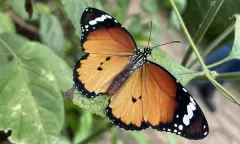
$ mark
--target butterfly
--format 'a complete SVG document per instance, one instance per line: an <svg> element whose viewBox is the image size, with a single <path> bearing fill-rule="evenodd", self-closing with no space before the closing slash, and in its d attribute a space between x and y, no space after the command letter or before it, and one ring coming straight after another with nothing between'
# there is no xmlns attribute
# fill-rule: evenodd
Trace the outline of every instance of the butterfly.
<svg viewBox="0 0 240 144"><path fill-rule="evenodd" d="M138 49L136 43L131 35L120 23L107 13L97 9L88 7L84 11L81 18L81 28L82 32L81 39L81 44L83 51L87 53L77 61L73 71L73 80L76 88L84 95L88 98L94 98L106 94L110 95L109 103L105 110L106 116L117 126L125 130L142 130L149 127L156 130L170 132L189 139L203 139L209 134L209 128L205 116L196 102L193 98L174 76L163 67L146 59L152 54L152 48L147 47L142 50Z"/></svg>

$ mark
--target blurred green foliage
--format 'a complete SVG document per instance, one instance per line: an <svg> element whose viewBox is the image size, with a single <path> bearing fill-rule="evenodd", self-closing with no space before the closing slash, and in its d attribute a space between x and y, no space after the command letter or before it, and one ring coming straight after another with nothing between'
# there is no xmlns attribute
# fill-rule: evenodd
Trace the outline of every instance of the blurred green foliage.
<svg viewBox="0 0 240 144"><path fill-rule="evenodd" d="M110 2L103 0L35 0L33 6L33 15L30 19L24 7L25 0L2 0L0 3L0 97L0 130L12 130L12 135L8 138L12 142L20 143L21 142L33 144L41 142L43 144L53 143L62 144L75 144L82 142L94 133L99 131L109 125L109 121L105 117L104 110L108 102L109 96L98 97L92 100L87 99L76 91L73 100L74 105L67 101L63 101L62 95L72 86L72 69L75 63L84 53L81 49L79 39L81 33L80 28L80 18L85 7L95 7L104 10L113 16L125 26L133 36L140 48L146 47L150 29L150 19L153 23L152 32L151 45L158 45L161 38L161 24L158 20L157 14L159 2L155 0L141 0L140 9L149 15L147 23L144 17L138 13L133 15L129 15L130 0L114 0ZM156 49L149 60L157 63L169 70L183 85L200 74L183 67L160 50ZM142 132L124 132L116 128L109 128L107 134L110 135L109 141L113 144L117 143L120 139L119 134L128 135L132 139L126 139L122 138L124 142L135 141L142 144L149 143L145 136ZM180 30L180 26L174 13L170 9L171 17L170 24ZM181 12L185 10L186 4L186 0L175 0ZM162 4L167 8L171 8L166 0ZM174 143L175 138L170 135L171 143ZM92 143L97 140L101 141L103 137L98 137L98 139L94 139Z"/></svg>
<svg viewBox="0 0 240 144"><path fill-rule="evenodd" d="M205 41L208 43L212 41L229 26L232 22L230 19L234 14L239 13L240 13L239 4L240 6L240 1L238 0L225 0L216 17L209 28L205 36ZM184 20L191 34L194 34L197 30L200 24L207 12L210 6L212 1L210 0L200 0L202 1L196 0L188 0L187 8L186 9L183 15ZM229 36L220 44L224 44L228 41L232 41L233 39L234 34L232 33L233 34Z"/></svg>

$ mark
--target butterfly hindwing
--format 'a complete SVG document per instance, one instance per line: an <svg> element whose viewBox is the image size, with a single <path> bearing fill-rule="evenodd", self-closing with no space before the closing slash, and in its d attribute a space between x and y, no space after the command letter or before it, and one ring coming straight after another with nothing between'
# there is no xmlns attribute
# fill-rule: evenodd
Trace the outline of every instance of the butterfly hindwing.
<svg viewBox="0 0 240 144"><path fill-rule="evenodd" d="M127 30L116 20L113 17L102 11L94 8L86 8L84 12L83 13L81 20L81 31L82 29L81 43L83 50L88 53L108 54L113 55L124 55L124 56L133 54L136 48L136 45L134 40Z"/></svg>
<svg viewBox="0 0 240 144"><path fill-rule="evenodd" d="M109 101L109 104L105 111L106 114L111 121L116 125L126 130L140 130L144 129L148 127L144 122L143 115L142 107L142 103L141 78L142 73L141 69L139 69L134 72L133 73L125 83L119 90L119 91L112 96L111 97Z"/></svg>
<svg viewBox="0 0 240 144"><path fill-rule="evenodd" d="M147 62L149 63L144 64L142 68L136 70L129 78L121 89L115 94L111 97L110 102L106 110L106 114L113 123L126 130L139 130L144 129L148 127L161 131L171 132L189 139L201 139L205 137L208 133L208 125L206 120L200 108L195 101L191 96L177 80L166 70L162 67L152 62Z"/></svg>
<svg viewBox="0 0 240 144"><path fill-rule="evenodd" d="M181 136L185 137L189 139L202 139L207 136L209 132L208 125L205 116L196 102L183 86L175 79L175 77L162 67L152 62L149 62L144 65L143 70L143 82L143 95L143 105L144 119L147 124L154 129L174 133Z"/></svg>

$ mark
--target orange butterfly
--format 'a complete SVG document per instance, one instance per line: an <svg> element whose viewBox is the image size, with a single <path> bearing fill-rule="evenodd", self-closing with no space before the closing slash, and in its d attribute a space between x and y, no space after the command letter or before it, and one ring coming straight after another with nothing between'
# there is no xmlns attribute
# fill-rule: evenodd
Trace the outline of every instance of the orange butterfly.
<svg viewBox="0 0 240 144"><path fill-rule="evenodd" d="M73 78L75 85L82 94L89 98L92 98L106 94L111 96L110 100L105 112L109 119L116 125L126 130L141 130L149 127L161 131L171 132L189 139L203 139L208 135L209 130L207 121L199 106L183 86L177 81L175 77L162 67L154 63L147 60L147 57L151 55L152 49L147 47L142 50L138 49L134 40L128 31L117 21L113 17L102 11L94 8L86 8L82 15L81 22L82 35L81 40L83 51L87 53L76 63L73 73Z"/></svg>

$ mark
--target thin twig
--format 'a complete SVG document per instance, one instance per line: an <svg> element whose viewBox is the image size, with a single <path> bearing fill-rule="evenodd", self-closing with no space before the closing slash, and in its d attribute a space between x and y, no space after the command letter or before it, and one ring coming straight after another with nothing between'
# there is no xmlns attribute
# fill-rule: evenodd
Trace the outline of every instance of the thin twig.
<svg viewBox="0 0 240 144"><path fill-rule="evenodd" d="M0 37L0 44L3 45L4 49L5 47L6 49L14 58L18 59L18 57L17 56L7 44L8 43L5 43Z"/></svg>
<svg viewBox="0 0 240 144"><path fill-rule="evenodd" d="M215 17L221 6L224 1L225 0L213 0L211 3L211 5L206 15L206 16L203 21L200 25L198 30L197 31L195 36L194 37L194 42L197 46L205 34L209 27ZM183 59L181 64L184 66L186 66L188 61L191 56L192 52L193 52L191 48L189 47Z"/></svg>
<svg viewBox="0 0 240 144"><path fill-rule="evenodd" d="M223 32L211 43L207 47L203 53L202 56L204 58L209 55L212 51L216 50L218 47L217 47L220 43L221 42L234 30L235 26L234 22L233 24L232 24ZM194 60L186 67L191 68L197 63L197 59Z"/></svg>
<svg viewBox="0 0 240 144"><path fill-rule="evenodd" d="M211 73L206 73L206 75L213 85L221 92L232 102L236 104L240 105L240 101L234 97L231 93L218 83L210 74Z"/></svg>
<svg viewBox="0 0 240 144"><path fill-rule="evenodd" d="M240 80L240 72L231 72L229 73L219 73L213 77L217 80ZM207 75L200 75L196 77L192 80L207 80L209 79L205 76Z"/></svg>
<svg viewBox="0 0 240 144"><path fill-rule="evenodd" d="M19 17L16 13L9 9L8 11L7 9L7 12L11 18L12 18L14 22L21 26L23 28L33 33L38 33L39 29L34 26L26 22Z"/></svg>
<svg viewBox="0 0 240 144"><path fill-rule="evenodd" d="M173 9L175 12L177 16L178 20L179 20L182 27L183 31L187 37L188 40L191 46L193 51L194 51L203 70L205 71L206 67L203 61L203 60L200 55L196 47L196 46L193 41L183 21L177 8L173 0L170 0L171 6L172 4Z"/></svg>

